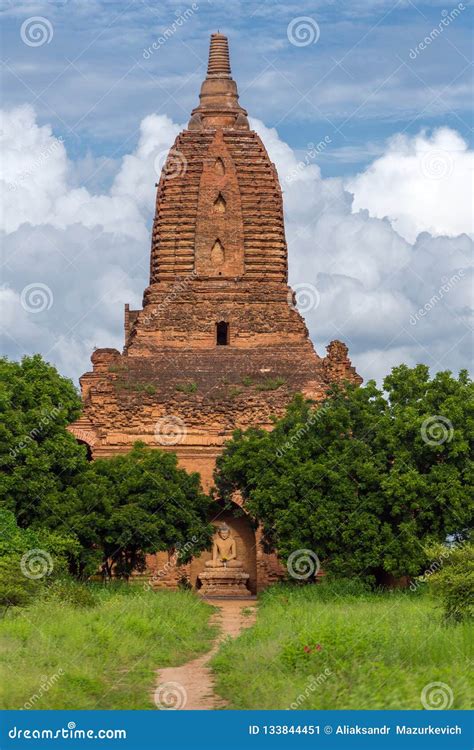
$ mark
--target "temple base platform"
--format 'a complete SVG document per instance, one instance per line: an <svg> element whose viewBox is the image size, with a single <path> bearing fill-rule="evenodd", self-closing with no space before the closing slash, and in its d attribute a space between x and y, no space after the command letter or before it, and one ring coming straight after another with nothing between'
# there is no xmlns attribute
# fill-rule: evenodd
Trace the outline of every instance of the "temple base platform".
<svg viewBox="0 0 474 750"><path fill-rule="evenodd" d="M241 570L233 568L222 567L207 570L199 575L199 579L202 584L198 591L200 596L222 598L228 597L235 598L248 598L250 595L248 584L249 575Z"/></svg>

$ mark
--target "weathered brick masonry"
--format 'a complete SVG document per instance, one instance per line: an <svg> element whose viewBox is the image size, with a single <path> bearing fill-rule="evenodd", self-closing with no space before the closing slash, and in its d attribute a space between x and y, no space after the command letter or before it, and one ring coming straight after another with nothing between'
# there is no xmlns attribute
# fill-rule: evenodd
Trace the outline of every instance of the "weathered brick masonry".
<svg viewBox="0 0 474 750"><path fill-rule="evenodd" d="M296 391L318 401L333 381L361 381L348 359L347 347L339 341L331 342L323 359L315 352L287 281L287 256L281 191L277 173L258 135L249 129L246 111L239 105L236 83L231 79L227 40L222 34L211 35L208 75L202 86L199 105L193 112L187 129L177 137L164 166L158 187L151 250L150 280L140 310L125 309L125 345L122 353L114 349L99 349L92 354L93 371L81 376L84 414L71 428L76 437L89 445L93 459L129 450L137 439L157 448L175 451L184 468L200 472L205 489L210 488L215 461L234 429L258 426L271 430L273 415L282 416ZM219 511L232 529L250 577L253 592L279 575L275 557L263 553L246 521ZM156 585L175 585L179 573L167 563L167 555L150 556L150 569L162 571L155 580ZM193 584L209 555L205 554L184 569Z"/></svg>

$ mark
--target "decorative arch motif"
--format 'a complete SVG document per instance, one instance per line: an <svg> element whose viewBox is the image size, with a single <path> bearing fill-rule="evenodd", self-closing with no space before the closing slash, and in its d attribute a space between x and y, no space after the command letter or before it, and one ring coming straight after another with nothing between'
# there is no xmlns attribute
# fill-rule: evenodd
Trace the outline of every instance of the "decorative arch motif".
<svg viewBox="0 0 474 750"><path fill-rule="evenodd" d="M67 426L67 430L73 435L78 443L86 446L87 452L87 460L92 460L93 456L93 448L99 442L95 430L82 426L81 422L85 422L83 418L78 420L78 422Z"/></svg>
<svg viewBox="0 0 474 750"><path fill-rule="evenodd" d="M241 200L235 162L231 155L222 130L218 130L210 144L203 160L203 167L200 179L195 236L194 266L197 275L209 278L240 278L244 272L244 242Z"/></svg>
<svg viewBox="0 0 474 750"><path fill-rule="evenodd" d="M224 162L222 158L221 157L217 157L215 162L214 165L214 170L217 174L221 175L225 175L226 171Z"/></svg>
<svg viewBox="0 0 474 750"><path fill-rule="evenodd" d="M223 264L225 260L225 253L224 248L222 244L219 239L216 239L211 250L211 264L218 266Z"/></svg>
<svg viewBox="0 0 474 750"><path fill-rule="evenodd" d="M225 213L226 211L226 202L221 192L219 192L219 194L213 205L214 209L215 212L220 213Z"/></svg>

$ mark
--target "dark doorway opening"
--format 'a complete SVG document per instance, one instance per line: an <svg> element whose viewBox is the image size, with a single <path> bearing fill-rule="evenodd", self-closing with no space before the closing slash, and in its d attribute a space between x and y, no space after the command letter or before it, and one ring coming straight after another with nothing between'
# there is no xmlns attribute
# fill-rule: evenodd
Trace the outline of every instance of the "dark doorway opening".
<svg viewBox="0 0 474 750"><path fill-rule="evenodd" d="M87 461L92 461L92 453L90 445L86 442L81 440L76 439L77 443L81 445L84 445L86 449L86 455Z"/></svg>
<svg viewBox="0 0 474 750"><path fill-rule="evenodd" d="M216 323L216 341L217 345L229 345L229 324L225 322L221 321L221 322Z"/></svg>

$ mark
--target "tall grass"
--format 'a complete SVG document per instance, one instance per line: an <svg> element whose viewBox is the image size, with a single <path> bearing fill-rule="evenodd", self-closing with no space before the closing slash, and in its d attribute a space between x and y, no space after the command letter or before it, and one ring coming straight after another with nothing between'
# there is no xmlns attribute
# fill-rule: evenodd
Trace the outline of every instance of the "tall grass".
<svg viewBox="0 0 474 750"><path fill-rule="evenodd" d="M421 691L432 682L444 682L452 691L454 709L469 708L473 684L468 662L472 654L473 626L468 624L447 627L443 623L441 614L429 597L398 592L375 594L360 592L355 595L323 585L302 587L276 586L263 594L256 625L241 634L239 638L225 643L212 662L217 679L216 690L236 709L422 709Z"/></svg>
<svg viewBox="0 0 474 750"><path fill-rule="evenodd" d="M31 708L40 709L140 709L155 708L152 698L156 669L181 663L210 647L213 630L207 623L211 608L188 592L145 592L137 587L115 585L105 588L97 586L92 590L97 605L79 607L53 596L37 600L29 607L11 609L0 622L0 707L7 709Z"/></svg>

